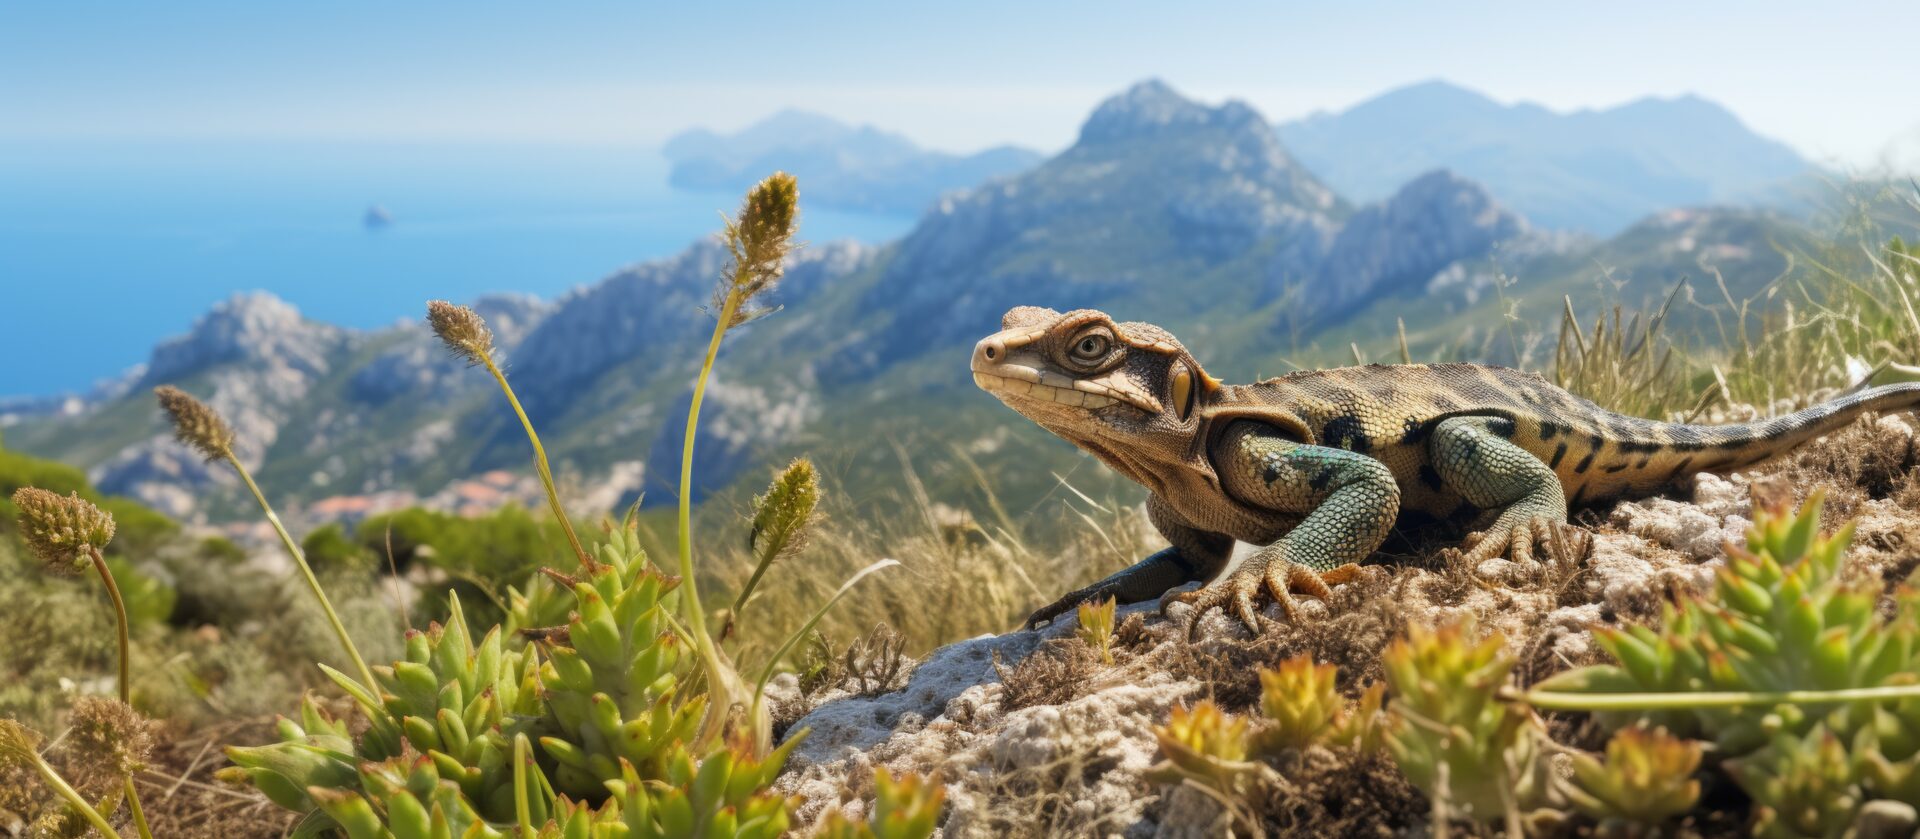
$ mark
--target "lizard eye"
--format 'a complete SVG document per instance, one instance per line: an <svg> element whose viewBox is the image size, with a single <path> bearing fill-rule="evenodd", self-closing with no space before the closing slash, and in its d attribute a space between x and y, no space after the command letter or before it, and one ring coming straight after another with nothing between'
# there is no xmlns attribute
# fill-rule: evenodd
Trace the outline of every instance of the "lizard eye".
<svg viewBox="0 0 1920 839"><path fill-rule="evenodd" d="M1173 368L1171 379L1171 396L1177 419L1184 422L1191 416L1194 406L1193 375L1184 363L1176 363Z"/></svg>
<svg viewBox="0 0 1920 839"><path fill-rule="evenodd" d="M1105 359L1112 345L1111 337L1103 331L1093 331L1083 335L1076 340L1069 354L1073 361L1088 364L1093 364Z"/></svg>

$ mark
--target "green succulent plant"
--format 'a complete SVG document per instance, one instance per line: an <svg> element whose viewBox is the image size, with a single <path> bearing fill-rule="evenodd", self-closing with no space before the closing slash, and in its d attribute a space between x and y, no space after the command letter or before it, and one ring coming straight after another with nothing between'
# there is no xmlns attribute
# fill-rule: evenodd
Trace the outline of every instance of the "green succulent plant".
<svg viewBox="0 0 1920 839"><path fill-rule="evenodd" d="M1849 833L1864 797L1842 740L1822 724L1801 735L1785 731L1776 732L1767 746L1739 760L1729 762L1729 769L1754 801L1753 835L1767 839L1810 837L1837 839Z"/></svg>
<svg viewBox="0 0 1920 839"><path fill-rule="evenodd" d="M1578 811L1600 822L1600 836L1653 836L1663 823L1690 810L1700 797L1701 785L1695 775L1701 763L1701 746L1697 742L1675 737L1662 730L1634 727L1618 730L1607 744L1605 763L1582 752L1572 756L1572 779L1562 792Z"/></svg>
<svg viewBox="0 0 1920 839"><path fill-rule="evenodd" d="M682 648L669 623L665 599L679 582L652 569L632 530L616 529L599 548L599 560L579 578L564 581L575 597L575 610L563 631L541 635L547 660L541 670L551 734L538 740L557 765L553 779L557 790L576 797L603 798L607 782L623 778L623 761L649 780L664 777L672 743L692 740L707 709L702 695L682 695Z"/></svg>
<svg viewBox="0 0 1920 839"><path fill-rule="evenodd" d="M457 597L451 597L448 622L408 634L405 660L375 670L378 695L335 670L326 671L354 700L370 725L357 742L349 736L345 721L330 720L310 699L303 702L301 724L282 719L279 724L280 743L227 749L237 770L233 777L246 779L284 807L358 813L359 807L335 793L367 793L382 803L384 791L368 788L361 764L403 760L410 766L424 759L435 768L435 780L453 784L478 815L503 823L515 815L511 759L513 735L529 729L543 713L535 658L523 650L507 650L497 627L474 645ZM544 809L535 816L544 822Z"/></svg>
<svg viewBox="0 0 1920 839"><path fill-rule="evenodd" d="M1385 743L1403 774L1430 797L1443 798L1461 813L1484 821L1511 814L1538 801L1544 792L1538 764L1541 729L1535 715L1499 697L1516 662L1503 637L1495 632L1476 638L1475 621L1469 616L1432 628L1414 625L1390 646L1382 658L1392 696L1384 732Z"/></svg>
<svg viewBox="0 0 1920 839"><path fill-rule="evenodd" d="M1243 804L1255 781L1272 773L1264 764L1249 759L1249 720L1226 712L1209 698L1192 705L1177 705L1172 709L1168 723L1151 729L1166 759L1149 771L1149 778L1165 783L1197 785L1225 807L1234 821L1250 830L1257 830L1257 825Z"/></svg>
<svg viewBox="0 0 1920 839"><path fill-rule="evenodd" d="M318 806L352 839L435 839L459 837L470 839L502 839L505 834L489 825L474 808L458 781L442 778L436 761L428 756L415 754L378 762L362 762L358 774L358 790L315 787L309 791Z"/></svg>
<svg viewBox="0 0 1920 839"><path fill-rule="evenodd" d="M1545 680L1521 698L1540 707L1597 710L1596 717L1612 727L1634 724L1670 726L1679 734L1711 740L1728 761L1733 777L1754 800L1761 835L1839 835L1851 826L1854 812L1868 798L1920 801L1920 599L1912 579L1886 596L1876 576L1845 573L1851 523L1828 536L1818 532L1822 495L1817 491L1797 514L1779 506L1758 508L1744 548L1732 547L1711 591L1685 597L1665 609L1660 626L1596 631L1596 638L1618 663L1580 668Z"/></svg>
<svg viewBox="0 0 1920 839"><path fill-rule="evenodd" d="M876 794L869 816L864 822L852 822L837 810L829 814L818 834L819 839L926 839L932 835L945 798L945 790L938 780L909 774L897 778L885 769L877 769L875 780Z"/></svg>
<svg viewBox="0 0 1920 839"><path fill-rule="evenodd" d="M664 778L646 781L631 764L624 764L621 778L608 784L619 807L621 823L626 832L617 839L774 839L787 832L793 810L800 799L782 797L767 791L789 754L804 738L795 736L762 758L754 757L752 744L741 739L697 762L683 744L675 744L664 762Z"/></svg>
<svg viewBox="0 0 1920 839"><path fill-rule="evenodd" d="M582 839L756 839L784 834L797 801L767 791L803 730L775 749L763 690L782 660L860 579L898 563L882 559L852 576L764 663L756 682L744 679L707 626L706 608L694 589L688 499L683 491L677 545L680 576L667 576L649 564L630 516L589 553L570 526L538 436L493 357L492 332L473 310L437 300L429 305L429 320L449 351L489 370L527 433L550 508L580 562L572 575L548 569L507 593L505 621L475 643L457 596L451 596L448 621L408 635L404 660L380 669L366 666L293 540L232 453L232 432L211 408L171 388L159 393L181 436L212 459L226 459L248 483L354 662L359 679L323 667L367 721L358 737L307 698L298 721L280 720L277 744L229 750L228 780L249 783L286 808L318 812L300 828L303 836L342 832L353 839L428 839L507 836ZM797 194L792 178L778 173L752 190L726 237L736 262L717 290L718 321L690 406L681 488L690 475L699 405L722 335L731 327L770 311L752 302L778 279L791 242ZM766 568L800 550L816 517L819 487L811 463L800 458L755 503L750 543L759 564L731 610L736 619ZM939 797L906 780L889 789L887 826L931 830Z"/></svg>
<svg viewBox="0 0 1920 839"><path fill-rule="evenodd" d="M1663 693L1714 691L1762 693L1851 689L1913 682L1920 659L1914 623L1920 616L1920 604L1911 593L1896 597L1897 614L1889 621L1875 614L1884 586L1875 578L1842 574L1853 527L1849 523L1828 537L1817 531L1822 498L1818 492L1797 515L1780 509L1758 511L1745 548L1731 547L1710 592L1666 606L1659 626L1595 630L1596 641L1619 663L1570 670L1537 686L1544 691ZM1848 738L1867 725L1888 735L1888 745L1908 757L1920 748L1920 701L1908 700L1892 705L1793 702L1604 712L1600 720L1615 728L1638 722L1662 726L1686 736L1706 736L1729 755L1745 754L1766 745L1776 730L1803 733L1831 715L1834 732Z"/></svg>

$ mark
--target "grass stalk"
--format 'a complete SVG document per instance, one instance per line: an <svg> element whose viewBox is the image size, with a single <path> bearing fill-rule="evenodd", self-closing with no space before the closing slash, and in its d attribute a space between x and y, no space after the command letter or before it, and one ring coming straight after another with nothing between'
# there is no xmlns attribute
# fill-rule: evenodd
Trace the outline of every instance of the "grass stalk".
<svg viewBox="0 0 1920 839"><path fill-rule="evenodd" d="M692 393L684 434L678 494L676 547L685 623L708 674L709 690L715 694L708 711L711 720L723 722L729 712L732 699L729 689L738 677L722 659L708 629L692 560L691 505L691 484L698 419L707 385L724 335L733 322L745 295L740 282L735 282L726 297L718 317ZM704 743L720 734L720 724L704 725L699 739Z"/></svg>
<svg viewBox="0 0 1920 839"><path fill-rule="evenodd" d="M582 566L591 567L595 562L583 547L559 498L547 455L534 427L503 372L489 354L480 358L488 371L495 379L519 420L533 448L536 470L541 481L552 511Z"/></svg>
<svg viewBox="0 0 1920 839"><path fill-rule="evenodd" d="M1507 692L1503 698L1524 703L1537 709L1573 711L1620 711L1747 707L1785 704L1802 705L1838 703L1892 701L1920 698L1920 684L1825 690L1685 692L1663 693L1593 693L1558 691L1541 691Z"/></svg>
<svg viewBox="0 0 1920 839"><path fill-rule="evenodd" d="M57 771L35 752L29 751L25 756L46 785L63 799L105 837L113 839L122 839L121 834L117 832L103 814L93 806L59 775Z"/></svg>
<svg viewBox="0 0 1920 839"><path fill-rule="evenodd" d="M752 713L757 717L763 706L764 688L773 678L777 665L801 640L809 635L817 624L830 612L837 603L849 593L860 580L873 573L902 564L896 559L882 559L871 564L848 578L830 598L818 608L802 626L790 635L770 657L756 683L752 703Z"/></svg>
<svg viewBox="0 0 1920 839"><path fill-rule="evenodd" d="M118 694L121 702L131 707L130 656L130 622L123 597L100 550L88 544L86 553L107 591L115 611L118 648ZM124 779L124 793L136 828L142 839L153 839L133 779L130 775Z"/></svg>
<svg viewBox="0 0 1920 839"><path fill-rule="evenodd" d="M242 479L290 555L294 560L311 592L316 598L332 628L369 691L378 691L379 685L298 545L288 532L249 472L235 455L229 450L222 455Z"/></svg>

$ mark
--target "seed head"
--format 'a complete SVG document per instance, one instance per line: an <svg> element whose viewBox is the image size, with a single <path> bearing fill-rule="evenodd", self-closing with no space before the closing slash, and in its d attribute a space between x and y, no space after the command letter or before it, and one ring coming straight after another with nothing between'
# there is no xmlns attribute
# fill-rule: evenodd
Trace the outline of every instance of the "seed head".
<svg viewBox="0 0 1920 839"><path fill-rule="evenodd" d="M471 308L440 300L428 302L428 321L435 333L453 354L466 360L472 365L483 365L490 358L493 348L493 335L481 316Z"/></svg>
<svg viewBox="0 0 1920 839"><path fill-rule="evenodd" d="M74 494L63 497L56 493L33 487L22 487L13 494L12 500L17 509L22 537L31 552L51 569L63 572L85 562L89 548L100 550L112 539L116 525L111 515Z"/></svg>
<svg viewBox="0 0 1920 839"><path fill-rule="evenodd" d="M820 494L817 473L811 461L804 457L795 459L769 486L767 493L754 499L754 514L750 526L749 547L765 556L769 562L789 558L805 548L810 538Z"/></svg>
<svg viewBox="0 0 1920 839"><path fill-rule="evenodd" d="M115 786L122 779L144 768L155 744L150 722L130 706L116 699L97 696L81 696L74 701L68 749L85 770L76 775L111 778Z"/></svg>
<svg viewBox="0 0 1920 839"><path fill-rule="evenodd" d="M233 430L214 409L183 391L168 384L155 388L155 394L161 406L172 417L176 439L197 450L209 461L230 457L235 436Z"/></svg>
<svg viewBox="0 0 1920 839"><path fill-rule="evenodd" d="M10 718L0 718L0 768L16 768L31 764L38 757L38 748L42 739L39 733Z"/></svg>
<svg viewBox="0 0 1920 839"><path fill-rule="evenodd" d="M744 201L738 222L741 250L749 265L769 269L777 276L781 259L789 252L797 218L797 180L785 172L777 172L753 187Z"/></svg>
<svg viewBox="0 0 1920 839"><path fill-rule="evenodd" d="M727 295L737 293L743 296L731 327L766 313L766 309L747 305L752 298L770 288L782 276L784 259L793 251L798 211L797 180L787 173L777 172L750 189L736 220L728 223L727 242L735 264L716 292L715 311L721 308Z"/></svg>

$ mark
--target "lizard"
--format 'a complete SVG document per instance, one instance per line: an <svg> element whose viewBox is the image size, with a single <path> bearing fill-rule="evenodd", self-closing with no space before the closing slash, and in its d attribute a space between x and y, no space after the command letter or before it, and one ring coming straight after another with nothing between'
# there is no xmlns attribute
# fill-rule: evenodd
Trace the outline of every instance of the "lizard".
<svg viewBox="0 0 1920 839"><path fill-rule="evenodd" d="M1920 408L1920 383L1870 388L1784 416L1746 424L1702 425L1660 422L1614 413L1530 373L1504 367L1466 363L1374 365L1304 371L1239 386L1216 380L1168 331L1146 323L1119 323L1101 311L1017 307L972 350L971 371L977 387L1147 489L1146 515L1170 546L1033 612L1025 625L1036 627L1089 600L1112 598L1124 605L1159 597L1162 611L1176 601L1192 607L1192 632L1205 612L1222 608L1259 633L1257 602L1271 598L1289 621L1297 617L1293 592L1327 600L1332 586L1351 580L1399 522L1421 518L1473 525L1460 547L1471 565L1502 556L1525 564L1568 518L1568 508L1654 494L1695 473L1746 468L1848 424L1859 414ZM1223 576L1237 541L1258 549Z"/></svg>

